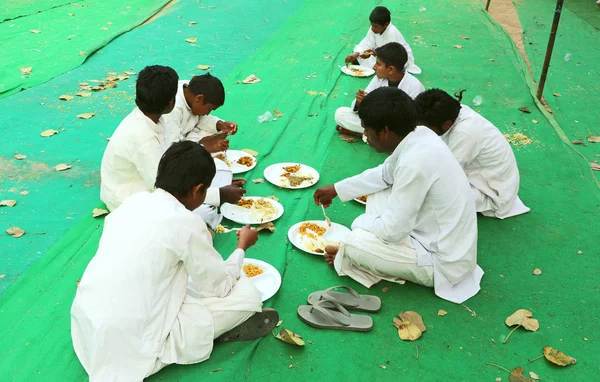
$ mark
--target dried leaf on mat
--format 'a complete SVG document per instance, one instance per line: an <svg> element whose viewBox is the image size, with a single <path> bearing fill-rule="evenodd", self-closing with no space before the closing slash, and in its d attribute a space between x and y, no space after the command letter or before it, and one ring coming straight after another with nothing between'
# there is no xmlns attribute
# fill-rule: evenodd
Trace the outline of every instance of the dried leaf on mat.
<svg viewBox="0 0 600 382"><path fill-rule="evenodd" d="M282 117L286 114L281 113L278 109L275 109L273 113L274 116L278 118Z"/></svg>
<svg viewBox="0 0 600 382"><path fill-rule="evenodd" d="M78 113L77 118L84 119L88 119L92 118L95 114L96 113L82 113L84 114L79 114Z"/></svg>
<svg viewBox="0 0 600 382"><path fill-rule="evenodd" d="M310 95L315 95L319 93L315 91L314 91L308 91L307 93Z"/></svg>
<svg viewBox="0 0 600 382"><path fill-rule="evenodd" d="M543 348L543 354L546 359L551 362L557 365L562 366L566 366L573 365L577 363L576 359L573 358L558 350L548 346Z"/></svg>
<svg viewBox="0 0 600 382"><path fill-rule="evenodd" d="M421 332L425 332L426 330L426 326L425 326L421 315L416 312L412 311L406 311L404 312L400 312L399 315L401 319L405 322L410 322L417 326Z"/></svg>
<svg viewBox="0 0 600 382"><path fill-rule="evenodd" d="M539 328L539 323L537 319L532 318L532 314L530 311L523 309L519 309L507 318L505 322L507 326L511 326L519 325L530 331L537 331Z"/></svg>
<svg viewBox="0 0 600 382"><path fill-rule="evenodd" d="M49 137L59 133L57 130L50 129L42 132L41 135L43 137Z"/></svg>
<svg viewBox="0 0 600 382"><path fill-rule="evenodd" d="M26 232L22 229L18 227L11 227L6 230L7 233L15 238L19 238L23 236L25 233Z"/></svg>
<svg viewBox="0 0 600 382"><path fill-rule="evenodd" d="M553 96L556 97L561 97L561 94L559 93L555 93L557 92L553 93Z"/></svg>
<svg viewBox="0 0 600 382"><path fill-rule="evenodd" d="M597 163L591 162L593 163L590 163L591 168L596 171L600 171L600 165Z"/></svg>
<svg viewBox="0 0 600 382"><path fill-rule="evenodd" d="M129 76L137 75L136 74L136 72L128 71L124 71L123 74Z"/></svg>
<svg viewBox="0 0 600 382"><path fill-rule="evenodd" d="M103 216L108 214L109 212L109 211L104 209L94 208L92 212L93 217L95 218Z"/></svg>
<svg viewBox="0 0 600 382"><path fill-rule="evenodd" d="M305 343L300 336L282 327L278 334L276 336L273 332L273 334L276 338L286 343L298 346L303 346L306 344Z"/></svg>
<svg viewBox="0 0 600 382"><path fill-rule="evenodd" d="M353 143L358 142L358 139L350 135L344 134L340 134L339 137L340 140L350 143Z"/></svg>
<svg viewBox="0 0 600 382"><path fill-rule="evenodd" d="M521 367L517 367L511 372L509 380L511 382L531 382L532 380L523 375L522 375L524 371Z"/></svg>
<svg viewBox="0 0 600 382"><path fill-rule="evenodd" d="M571 144L577 145L581 145L586 146L588 145L584 142L580 140L575 140L571 142L573 143Z"/></svg>
<svg viewBox="0 0 600 382"><path fill-rule="evenodd" d="M74 97L70 95L62 95L58 98L61 100L63 100L68 101L73 99Z"/></svg>
<svg viewBox="0 0 600 382"><path fill-rule="evenodd" d="M19 153L19 154L14 155L14 158L18 160L22 160L27 158L27 156Z"/></svg>
<svg viewBox="0 0 600 382"><path fill-rule="evenodd" d="M28 195L29 193L29 191L25 190L23 191L21 191L20 194L23 195Z"/></svg>
<svg viewBox="0 0 600 382"><path fill-rule="evenodd" d="M445 310L439 310L438 312L438 316L444 316L448 314Z"/></svg>
<svg viewBox="0 0 600 382"><path fill-rule="evenodd" d="M264 178L258 178L256 179L252 179L252 182L256 184L263 183L264 183Z"/></svg>
<svg viewBox="0 0 600 382"><path fill-rule="evenodd" d="M414 341L421 337L422 333L420 329L414 324L410 322L401 321L399 324L398 333L399 336L402 340L409 341L407 340Z"/></svg>
<svg viewBox="0 0 600 382"><path fill-rule="evenodd" d="M259 232L263 230L268 230L271 232L275 232L276 230L276 228L272 222L268 222L268 223L261 224L260 226L255 229Z"/></svg>
<svg viewBox="0 0 600 382"><path fill-rule="evenodd" d="M192 25L194 25L198 23L195 21L191 21L187 23L191 26Z"/></svg>
<svg viewBox="0 0 600 382"><path fill-rule="evenodd" d="M594 143L600 143L600 136L588 136L587 139L589 142Z"/></svg>
<svg viewBox="0 0 600 382"><path fill-rule="evenodd" d="M253 84L261 82L261 81L258 77L253 74L252 74L246 78L241 82L244 84Z"/></svg>
<svg viewBox="0 0 600 382"><path fill-rule="evenodd" d="M62 163L55 166L55 168L56 171L63 171L67 170L71 168L71 166L67 164Z"/></svg>
<svg viewBox="0 0 600 382"><path fill-rule="evenodd" d="M76 96L84 97L88 97L92 95L92 93L90 92L82 92L84 91L76 93Z"/></svg>
<svg viewBox="0 0 600 382"><path fill-rule="evenodd" d="M541 269L537 268L535 268L533 272L534 275L541 275L542 273Z"/></svg>
<svg viewBox="0 0 600 382"><path fill-rule="evenodd" d="M519 107L518 109L522 112L530 114L528 113L531 113L530 109L529 109L526 107Z"/></svg>
<svg viewBox="0 0 600 382"><path fill-rule="evenodd" d="M278 321L278 323L276 325L276 327L282 326L281 325L283 322L283 320L282 320Z"/></svg>
<svg viewBox="0 0 600 382"><path fill-rule="evenodd" d="M461 45L452 45L456 48L459 49L463 49L463 46Z"/></svg>
<svg viewBox="0 0 600 382"><path fill-rule="evenodd" d="M538 375L532 371L529 372L530 377L534 380L538 380L540 379Z"/></svg>
<svg viewBox="0 0 600 382"><path fill-rule="evenodd" d="M459 38L467 40L469 39L469 37L465 35L459 35Z"/></svg>
<svg viewBox="0 0 600 382"><path fill-rule="evenodd" d="M6 277L6 274L0 274L0 279L2 279Z"/></svg>
<svg viewBox="0 0 600 382"><path fill-rule="evenodd" d="M255 157L256 157L260 154L256 151L251 149L242 149L241 151L245 152Z"/></svg>
<svg viewBox="0 0 600 382"><path fill-rule="evenodd" d="M42 32L41 31L36 29L33 29L29 31L34 34L38 34Z"/></svg>
<svg viewBox="0 0 600 382"><path fill-rule="evenodd" d="M0 206L4 206L11 207L15 206L17 202L15 201L17 200L3 200L1 201L0 202Z"/></svg>
<svg viewBox="0 0 600 382"><path fill-rule="evenodd" d="M79 54L81 56L83 56L87 54L86 52L82 51L80 51Z"/></svg>
<svg viewBox="0 0 600 382"><path fill-rule="evenodd" d="M208 65L198 65L197 68L201 70L209 70L211 67Z"/></svg>
<svg viewBox="0 0 600 382"><path fill-rule="evenodd" d="M197 38L188 38L186 39L185 40L185 41L191 44L195 43L197 42Z"/></svg>

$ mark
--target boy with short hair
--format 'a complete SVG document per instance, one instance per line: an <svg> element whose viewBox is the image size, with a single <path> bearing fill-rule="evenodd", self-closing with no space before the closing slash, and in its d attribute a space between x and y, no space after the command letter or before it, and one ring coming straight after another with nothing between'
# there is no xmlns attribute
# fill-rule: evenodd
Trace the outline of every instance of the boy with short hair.
<svg viewBox="0 0 600 382"><path fill-rule="evenodd" d="M383 279L393 282L404 280L434 288L437 296L459 304L478 293L483 271L477 265L477 221L474 203L469 192L469 183L461 167L443 141L429 129L423 126L417 126L417 112L413 101L406 93L396 88L384 87L367 94L360 105L359 114L371 147L377 151L391 154L383 164L331 185L319 188L314 195L314 202L328 207L337 195L342 202L368 194L366 212L353 221L351 233L345 236L339 248L326 248L325 260L333 265L340 276L349 276L366 287L370 287Z"/></svg>
<svg viewBox="0 0 600 382"><path fill-rule="evenodd" d="M346 64L355 62L363 66L371 67L375 64L374 51L379 47L391 42L396 42L401 44L406 50L408 58L405 68L408 72L416 74L421 73L421 69L414 64L414 57L411 48L398 29L391 22L391 13L386 7L378 6L370 13L369 19L371 26L365 38L354 48L354 52L346 57Z"/></svg>
<svg viewBox="0 0 600 382"><path fill-rule="evenodd" d="M420 123L428 127L440 136L453 153L464 170L471 185L471 192L476 204L477 211L486 216L502 219L525 213L531 210L523 204L518 196L520 178L515 156L509 143L500 131L490 122L467 106L460 103L460 95L458 101L441 89L430 89L416 97L417 107L420 113Z"/></svg>
<svg viewBox="0 0 600 382"><path fill-rule="evenodd" d="M215 172L215 165L209 153L196 142L182 141L170 147L160 161L154 192L137 192L107 217L98 250L83 274L71 310L71 332L75 352L92 381L140 381L170 364L190 364L204 361L210 357L214 341L252 340L269 334L279 321L277 311L262 308L261 295L250 280L241 273L246 250L254 245L258 239L257 231L246 226L239 231L237 247L225 262L213 247L211 234L200 216L191 212L202 204Z"/></svg>
<svg viewBox="0 0 600 382"><path fill-rule="evenodd" d="M413 98L425 90L421 82L415 77L409 73L405 73L404 67L407 61L407 53L404 47L400 44L395 42L391 42L376 49L376 62L373 68L376 74L365 90L361 89L357 91L356 98L353 102L351 107L341 107L336 110L335 119L337 124L336 129L342 133L353 135L362 136L364 130L361 126L360 119L357 113L361 102L365 95L374 90L381 87L396 87L402 90Z"/></svg>

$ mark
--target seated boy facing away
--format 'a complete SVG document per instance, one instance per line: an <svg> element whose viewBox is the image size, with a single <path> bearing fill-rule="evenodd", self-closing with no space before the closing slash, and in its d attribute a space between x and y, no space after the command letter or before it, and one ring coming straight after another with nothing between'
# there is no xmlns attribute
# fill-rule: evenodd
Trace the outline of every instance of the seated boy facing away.
<svg viewBox="0 0 600 382"><path fill-rule="evenodd" d="M138 191L152 191L160 159L172 142L167 133L168 127L163 118L174 109L178 83L178 75L171 67L155 65L144 68L139 74L136 84L136 107L119 125L113 134L103 156L101 164L101 199L112 212L128 197ZM229 170L229 183L215 184L208 190L207 205L201 207L198 211L213 228L220 222L220 217L215 211L221 202L236 203L245 192L239 185L231 185L231 173Z"/></svg>
<svg viewBox="0 0 600 382"><path fill-rule="evenodd" d="M412 98L426 90L418 79L410 74L405 72L404 67L407 61L407 53L404 47L400 44L395 42L391 42L376 49L376 61L373 68L377 74L371 81L365 90L359 89L356 94L356 98L350 107L341 107L337 109L335 114L336 128L339 132L352 135L362 136L364 131L361 125L358 110L359 106L365 95L374 90L381 87L395 87L405 92Z"/></svg>
<svg viewBox="0 0 600 382"><path fill-rule="evenodd" d="M405 69L409 72L415 74L421 73L421 69L414 64L414 57L411 49L409 45L395 25L391 24L391 13L386 7L378 6L370 13L369 19L371 26L366 36L354 49L354 53L347 56L345 60L346 64L353 63L368 67L372 67L375 63L374 51L379 47L391 42L396 42L401 44L406 50L408 58L405 68L398 69Z"/></svg>
<svg viewBox="0 0 600 382"><path fill-rule="evenodd" d="M205 361L210 357L214 341L251 340L267 335L278 323L278 314L273 309L261 309L261 295L250 280L242 275L242 265L246 250L254 245L258 239L257 231L247 226L239 230L236 249L225 262L213 247L211 234L200 216L191 212L203 203L208 187L215 173L215 165L209 153L197 143L185 141L170 146L159 163L155 192L137 192L107 217L98 250L83 274L71 310L71 331L75 352L92 381L140 381L170 364L190 364Z"/></svg>
<svg viewBox="0 0 600 382"><path fill-rule="evenodd" d="M428 128L416 125L417 113L413 100L404 92L395 88L384 87L367 94L360 105L359 114L371 147L377 151L391 154L382 165L336 183L319 188L314 195L315 203L329 206L337 195L342 202L368 194L366 212L353 221L351 232L341 241L340 249L327 247L325 260L333 265L340 276L347 275L368 288L383 279L394 282L406 280L433 288L439 297L459 304L478 293L483 272L477 264L477 224L475 206L470 194L469 183L462 169L444 142Z"/></svg>
<svg viewBox="0 0 600 382"><path fill-rule="evenodd" d="M475 203L477 211L488 217L494 217L502 219L528 212L530 209L525 206L518 197L520 178L515 156L509 143L500 131L490 122L467 106L462 104L441 89L431 89L421 94L415 99L420 115L419 119L421 123L437 133L448 146L464 170L471 186L471 190Z"/></svg>

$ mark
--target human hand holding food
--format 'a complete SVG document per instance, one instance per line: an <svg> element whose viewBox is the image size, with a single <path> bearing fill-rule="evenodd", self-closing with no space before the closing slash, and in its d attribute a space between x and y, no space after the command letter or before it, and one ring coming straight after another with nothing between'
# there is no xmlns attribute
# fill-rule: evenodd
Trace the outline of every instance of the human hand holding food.
<svg viewBox="0 0 600 382"><path fill-rule="evenodd" d="M331 205L333 199L337 196L337 192L335 189L334 185L329 185L318 188L315 193L313 197L316 205L322 204L326 208Z"/></svg>
<svg viewBox="0 0 600 382"><path fill-rule="evenodd" d="M228 185L220 188L219 189L221 203L225 203L236 204L243 196L247 192L243 188L232 185Z"/></svg>
<svg viewBox="0 0 600 382"><path fill-rule="evenodd" d="M353 53L349 55L348 55L345 60L346 65L353 62L358 58L360 54L358 53Z"/></svg>
<svg viewBox="0 0 600 382"><path fill-rule="evenodd" d="M227 133L224 132L213 136L206 137L200 140L200 142L209 153L215 153L229 149L229 140L226 139Z"/></svg>
<svg viewBox="0 0 600 382"><path fill-rule="evenodd" d="M364 59L368 58L373 55L375 55L375 51L371 49L369 49L359 54L360 57Z"/></svg>
<svg viewBox="0 0 600 382"><path fill-rule="evenodd" d="M359 89L356 94L356 105L359 105L362 101L366 95L367 94L363 89Z"/></svg>
<svg viewBox="0 0 600 382"><path fill-rule="evenodd" d="M217 130L232 135L236 134L238 130L238 126L235 122L227 121L219 121L217 124Z"/></svg>
<svg viewBox="0 0 600 382"><path fill-rule="evenodd" d="M238 231L237 230L238 241L237 248L243 249L245 252L249 248L256 244L258 237L258 231L250 227L250 225L247 225Z"/></svg>

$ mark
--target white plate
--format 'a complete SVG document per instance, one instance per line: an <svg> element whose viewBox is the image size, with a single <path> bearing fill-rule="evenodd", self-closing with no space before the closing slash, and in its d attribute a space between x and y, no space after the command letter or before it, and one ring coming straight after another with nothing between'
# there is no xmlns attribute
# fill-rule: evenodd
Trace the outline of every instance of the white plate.
<svg viewBox="0 0 600 382"><path fill-rule="evenodd" d="M244 208L236 205L237 204L224 203L221 207L221 212L223 216L232 221L241 224L261 224L274 221L283 215L284 211L284 207L278 202L270 198L251 196L244 196L244 199L251 199L255 200L260 199L264 199L272 204L277 211L277 215L269 219L262 220L257 220L251 213L251 209Z"/></svg>
<svg viewBox="0 0 600 382"><path fill-rule="evenodd" d="M356 198L353 200L361 204L366 206L366 202L363 201L358 199L359 198Z"/></svg>
<svg viewBox="0 0 600 382"><path fill-rule="evenodd" d="M268 166L264 171L264 177L271 183L280 187L292 189L298 189L307 188L317 183L320 177L319 173L313 168L309 166L301 164L300 170L296 174L307 176L313 176L312 180L304 182L298 186L293 187L289 185L286 178L280 176L285 173L284 167L296 165L299 163L287 162L283 163L279 163Z"/></svg>
<svg viewBox="0 0 600 382"><path fill-rule="evenodd" d="M254 277L248 278L242 270L241 275L249 279L259 291L263 302L272 297L279 289L281 285L281 275L273 266L263 261L249 258L245 258L242 264L253 264L263 269L263 273Z"/></svg>
<svg viewBox="0 0 600 382"><path fill-rule="evenodd" d="M251 155L243 151L237 150L227 150L224 152L220 152L212 154L213 158L220 154L226 154L226 159L231 163L227 165L231 168L233 174L237 174L246 172L254 168L257 163L257 159ZM236 163L242 157L249 157L253 160L253 164L249 167Z"/></svg>
<svg viewBox="0 0 600 382"><path fill-rule="evenodd" d="M351 70L346 66L340 66L341 71L346 74L355 77L367 77L371 76L376 73L375 72L372 68L367 67L358 65L349 65L349 67L363 71L363 75L359 75Z"/></svg>
<svg viewBox="0 0 600 382"><path fill-rule="evenodd" d="M299 249L305 252L317 255L323 256L325 254L317 252L310 251L302 246L302 237L299 232L300 225L306 222L314 223L329 229L327 231L323 236L324 239L329 241L340 242L344 238L347 233L352 232L348 228L342 225L332 222L332 226L328 227L325 221L312 220L310 221L300 222L291 227L288 232L288 238L293 245Z"/></svg>

